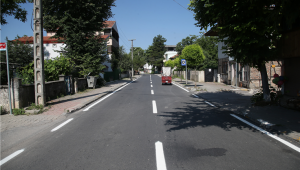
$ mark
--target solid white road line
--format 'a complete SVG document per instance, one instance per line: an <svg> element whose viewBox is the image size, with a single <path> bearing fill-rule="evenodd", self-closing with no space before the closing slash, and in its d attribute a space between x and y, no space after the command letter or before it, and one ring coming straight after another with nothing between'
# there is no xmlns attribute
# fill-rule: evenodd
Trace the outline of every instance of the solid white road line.
<svg viewBox="0 0 300 170"><path fill-rule="evenodd" d="M19 150L13 153L0 161L0 166L1 166L5 163L7 162L21 153L26 149L22 149L20 150Z"/></svg>
<svg viewBox="0 0 300 170"><path fill-rule="evenodd" d="M217 107L209 102L205 101L205 103L209 104L210 106Z"/></svg>
<svg viewBox="0 0 300 170"><path fill-rule="evenodd" d="M152 100L153 112L155 114L157 114L157 110L156 101L154 100Z"/></svg>
<svg viewBox="0 0 300 170"><path fill-rule="evenodd" d="M151 87L153 87L152 84Z"/></svg>
<svg viewBox="0 0 300 170"><path fill-rule="evenodd" d="M154 92L155 91L151 90L151 94L154 94Z"/></svg>
<svg viewBox="0 0 300 170"><path fill-rule="evenodd" d="M186 92L190 92L184 88L180 86L175 83L173 83L173 84L186 91Z"/></svg>
<svg viewBox="0 0 300 170"><path fill-rule="evenodd" d="M267 131L266 131L255 125L237 116L233 114L230 115L232 116L247 124L256 129L269 136L273 138L274 139L275 139L291 148L299 152L300 152L300 148L280 138L272 134Z"/></svg>
<svg viewBox="0 0 300 170"><path fill-rule="evenodd" d="M89 106L82 111L87 111L92 107L104 100L110 96L117 92L131 83L135 81L134 79L133 81L132 81L117 89L110 94L107 95L94 103Z"/></svg>
<svg viewBox="0 0 300 170"><path fill-rule="evenodd" d="M194 94L191 94L194 96L198 98L200 97Z"/></svg>
<svg viewBox="0 0 300 170"><path fill-rule="evenodd" d="M167 170L166 166L165 159L164 155L162 142L158 141L155 144L156 154L156 158L157 170Z"/></svg>
<svg viewBox="0 0 300 170"><path fill-rule="evenodd" d="M55 128L50 131L53 132L59 129L74 119L72 118L70 119L69 119Z"/></svg>

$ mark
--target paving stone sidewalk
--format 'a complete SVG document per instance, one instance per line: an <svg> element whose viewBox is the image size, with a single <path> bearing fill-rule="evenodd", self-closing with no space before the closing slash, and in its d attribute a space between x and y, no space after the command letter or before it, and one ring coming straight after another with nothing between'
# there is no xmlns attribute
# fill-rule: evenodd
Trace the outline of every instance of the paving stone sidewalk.
<svg viewBox="0 0 300 170"><path fill-rule="evenodd" d="M128 79L125 79L107 83L106 85L100 88L92 89L88 89L82 92L72 95L68 95L48 102L49 106L46 107L46 111L40 114L34 115L21 115L15 116L7 114L0 116L1 126L1 133L5 131L12 130L16 128L32 126L41 125L61 119L65 118L66 113L70 113L80 109L98 99L120 87L130 82L132 80ZM140 77L140 75L136 75L134 78Z"/></svg>

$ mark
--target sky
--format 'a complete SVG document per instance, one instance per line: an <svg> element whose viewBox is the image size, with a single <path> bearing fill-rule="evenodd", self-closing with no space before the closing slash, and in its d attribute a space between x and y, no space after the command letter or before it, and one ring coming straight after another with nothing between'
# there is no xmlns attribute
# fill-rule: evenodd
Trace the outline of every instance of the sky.
<svg viewBox="0 0 300 170"><path fill-rule="evenodd" d="M155 36L160 35L167 39L166 45L175 45L183 39L190 35L200 35L200 32L204 31L194 25L196 23L192 11L187 10L189 0L116 0L115 3L116 6L112 8L113 17L108 20L116 21L119 34L119 45L124 47L128 53L131 47L131 41L128 39L136 39L133 43L133 47L140 47L143 49L147 49L149 45L151 45ZM9 40L13 40L17 35L21 36L25 35L29 36L33 36L33 32L31 27L33 4L30 3L20 5L28 11L27 21L24 23L16 19L12 16L6 16L7 24L1 26L1 42L5 42L7 36ZM44 36L46 36L46 32L44 32Z"/></svg>

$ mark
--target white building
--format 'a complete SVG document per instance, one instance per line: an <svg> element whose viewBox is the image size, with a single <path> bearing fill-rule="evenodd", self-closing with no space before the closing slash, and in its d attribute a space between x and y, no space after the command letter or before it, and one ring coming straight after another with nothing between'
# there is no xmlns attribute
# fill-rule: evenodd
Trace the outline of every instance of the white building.
<svg viewBox="0 0 300 170"><path fill-rule="evenodd" d="M166 50L166 52L165 52L164 56L165 60L164 58L163 62L167 61L172 57L176 55L177 55L176 46L177 45L167 45L165 46Z"/></svg>

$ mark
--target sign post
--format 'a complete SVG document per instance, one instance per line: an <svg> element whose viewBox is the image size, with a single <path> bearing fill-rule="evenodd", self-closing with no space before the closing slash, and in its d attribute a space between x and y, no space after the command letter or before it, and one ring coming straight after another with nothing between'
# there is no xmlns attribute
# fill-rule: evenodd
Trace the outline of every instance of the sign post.
<svg viewBox="0 0 300 170"><path fill-rule="evenodd" d="M11 100L11 93L10 95L11 91L10 84L9 67L8 52L6 43L0 43L0 51L6 51L6 55L7 71L8 87L9 104L10 114L11 115L12 115L12 111Z"/></svg>
<svg viewBox="0 0 300 170"><path fill-rule="evenodd" d="M181 65L186 67L186 86L187 84L187 61L185 59L181 59Z"/></svg>

